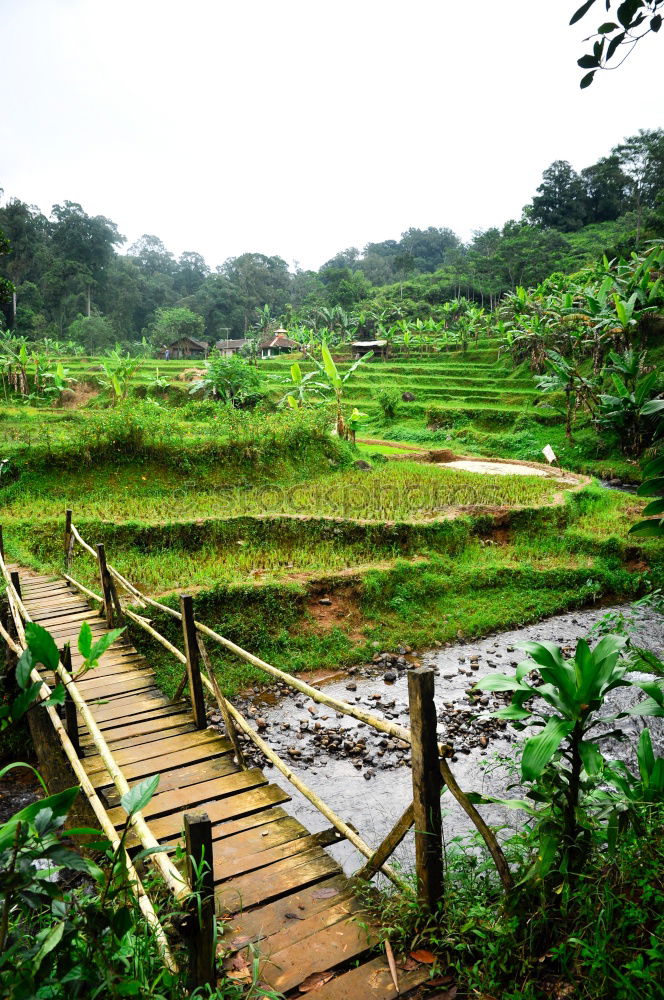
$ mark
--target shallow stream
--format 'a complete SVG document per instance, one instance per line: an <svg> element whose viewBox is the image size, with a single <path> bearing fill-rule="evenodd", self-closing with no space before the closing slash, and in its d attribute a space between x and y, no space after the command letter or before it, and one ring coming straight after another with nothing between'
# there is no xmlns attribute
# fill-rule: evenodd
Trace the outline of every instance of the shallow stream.
<svg viewBox="0 0 664 1000"><path fill-rule="evenodd" d="M622 614L634 619L633 642L661 655L664 651L664 616L649 609L635 611L625 606L570 612L524 628L511 630L476 641L462 642L415 655L403 647L396 654L377 652L380 661L357 668L325 685L325 693L356 704L380 716L408 727L407 669L417 662L434 667L439 740L455 749L450 765L461 788L504 797L516 771L516 732L486 716L509 699L504 695L470 696L470 688L481 677L496 671L510 673L522 656L516 644L525 640L545 640L557 643L571 653L576 642L607 614ZM280 687L267 692L254 690L239 707L250 716L272 747L291 764L294 771L374 848L380 843L412 799L409 748L346 716L342 716L293 690ZM330 823L270 764L265 773L293 797L287 809L314 833L328 827ZM445 841L471 832L470 821L448 793L443 796ZM630 717L622 724L628 740L604 744L611 757L632 761L642 722ZM361 855L345 841L329 849L349 873L361 866ZM481 811L490 822L514 829L517 814L497 806L484 806ZM406 869L412 866L413 846L412 836L403 843L394 858ZM649 723L660 752L664 746L664 719L653 719ZM612 705L623 705L637 697L627 689L617 689Z"/></svg>

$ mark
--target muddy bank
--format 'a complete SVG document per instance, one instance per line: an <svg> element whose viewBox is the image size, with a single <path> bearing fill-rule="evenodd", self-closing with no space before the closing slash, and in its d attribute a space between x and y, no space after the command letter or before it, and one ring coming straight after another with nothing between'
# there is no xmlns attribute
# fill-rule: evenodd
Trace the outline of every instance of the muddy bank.
<svg viewBox="0 0 664 1000"><path fill-rule="evenodd" d="M479 678L495 671L510 672L522 657L516 644L527 639L554 641L571 653L576 642L607 614L623 614L635 620L634 642L661 655L664 651L664 617L648 609L636 612L626 606L567 613L528 627L417 654L404 647L393 653L376 652L373 663L350 670L348 674L325 685L327 693L370 710L374 714L408 726L407 669L417 663L433 666L436 672L436 703L440 741L446 744L455 776L463 789L504 796L514 777L518 752L515 733L509 725L487 717L489 713L509 701L507 694L473 694L471 689ZM370 845L377 846L412 799L409 747L279 684L269 691L253 691L239 706L283 758L341 817L353 824ZM266 774L294 797L288 810L315 833L329 825L319 812L291 786L276 769L257 757L255 762L266 768ZM447 793L443 799L446 842L470 832L469 820ZM628 740L605 745L610 756L631 761L642 725L638 719L626 719L623 725ZM361 865L360 855L345 842L330 849L349 873ZM488 821L514 830L517 818L514 813L494 806L481 808ZM411 865L413 847L410 837L394 856L408 869ZM664 720L654 719L649 722L660 751L664 744ZM636 696L620 688L612 704L620 706Z"/></svg>

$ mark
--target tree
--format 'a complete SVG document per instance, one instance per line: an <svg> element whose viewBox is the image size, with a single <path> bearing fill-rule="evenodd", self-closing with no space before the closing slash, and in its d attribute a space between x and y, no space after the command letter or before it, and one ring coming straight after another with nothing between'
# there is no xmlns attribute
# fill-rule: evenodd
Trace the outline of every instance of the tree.
<svg viewBox="0 0 664 1000"><path fill-rule="evenodd" d="M611 17L614 8L616 20L605 20L597 29L594 35L590 37L595 39L592 52L584 55L577 61L580 67L590 71L585 74L580 83L582 90L591 84L598 69L613 69L618 67L608 65L617 55L621 57L618 66L626 59L642 38L651 33L658 33L662 24L661 10L664 9L664 0L604 0L607 19ZM597 0L585 0L572 17L570 23L572 25L583 19L595 4Z"/></svg>
<svg viewBox="0 0 664 1000"><path fill-rule="evenodd" d="M210 269L201 255L192 251L185 251L180 256L174 278L175 289L181 296L191 296L198 290L210 273Z"/></svg>
<svg viewBox="0 0 664 1000"><path fill-rule="evenodd" d="M220 270L237 294L242 307L242 332L246 334L258 310L267 304L274 315L281 313L289 297L290 277L287 264L281 257L275 256L270 257L259 253L248 253L226 260Z"/></svg>
<svg viewBox="0 0 664 1000"><path fill-rule="evenodd" d="M402 254L408 254L412 257L414 264L414 269L420 272L432 272L438 269L444 263L448 252L459 247L460 241L454 232L448 228L429 227L425 230L411 227L402 234L399 249Z"/></svg>
<svg viewBox="0 0 664 1000"><path fill-rule="evenodd" d="M128 254L133 257L139 269L146 275L166 274L172 276L177 268L172 252L168 251L164 244L158 237L148 234L143 234L129 249Z"/></svg>
<svg viewBox="0 0 664 1000"><path fill-rule="evenodd" d="M628 203L629 178L622 169L620 157L614 152L608 157L601 158L593 165L583 169L580 175L585 201L587 223L599 223L616 219L625 211Z"/></svg>
<svg viewBox="0 0 664 1000"><path fill-rule="evenodd" d="M91 289L93 284L101 281L105 270L110 264L114 255L114 246L123 242L125 238L119 234L117 227L111 220L102 216L90 217L82 208L80 204L66 200L63 204L54 205L52 211L52 243L61 259L73 262L86 271L89 276L87 280L86 314L91 315Z"/></svg>
<svg viewBox="0 0 664 1000"><path fill-rule="evenodd" d="M543 173L542 182L536 190L540 193L533 198L531 215L533 221L547 228L556 229L562 232L573 231L580 228L586 220L586 203L583 182L567 161L559 160L553 162Z"/></svg>
<svg viewBox="0 0 664 1000"><path fill-rule="evenodd" d="M637 218L637 230L636 239L638 248L641 239L645 210L655 210L664 190L664 129L647 130L641 129L637 134L627 138L623 143L615 147L612 152L618 159L627 178L630 201Z"/></svg>
<svg viewBox="0 0 664 1000"><path fill-rule="evenodd" d="M190 390L192 394L201 391L207 396L211 396L236 408L246 408L254 406L263 396L261 389L261 376L257 369L244 359L237 355L226 358L215 352L205 361L205 375L193 384Z"/></svg>
<svg viewBox="0 0 664 1000"><path fill-rule="evenodd" d="M116 341L116 333L110 320L104 316L86 316L80 315L69 325L67 333L70 339L83 346L89 354L99 354L112 347Z"/></svg>
<svg viewBox="0 0 664 1000"><path fill-rule="evenodd" d="M205 322L203 317L187 308L179 307L161 308L157 310L151 327L151 339L156 346L167 345L183 337L189 337L200 338L205 330Z"/></svg>

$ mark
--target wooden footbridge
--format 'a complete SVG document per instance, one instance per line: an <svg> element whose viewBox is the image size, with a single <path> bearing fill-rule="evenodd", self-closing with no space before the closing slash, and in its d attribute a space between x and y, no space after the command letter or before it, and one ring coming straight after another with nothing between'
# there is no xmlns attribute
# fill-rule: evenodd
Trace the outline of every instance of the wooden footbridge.
<svg viewBox="0 0 664 1000"><path fill-rule="evenodd" d="M431 966L410 961L402 967L379 946L379 931L364 914L357 887L379 872L408 892L387 860L414 824L418 889L422 905L435 906L442 896L440 794L444 783L483 834L506 887L510 884L509 871L495 838L457 785L437 741L432 672L421 668L410 673L411 730L335 699L255 657L194 619L192 598L182 595L179 611L146 597L107 562L103 545L92 548L80 536L67 511L64 572L58 577L40 575L5 564L0 528L0 562L10 614L0 630L11 653L19 654L26 645L25 626L30 621L47 628L63 652L56 672L34 671L45 701L55 683L64 683L67 693L63 723L54 707L43 708L42 724L32 730L48 778L59 767L63 786L80 784L96 820L114 845L129 821L127 868L144 915L153 927L167 964L177 966L170 944L130 859L134 849L184 844L185 866L182 872L166 852L154 852L150 859L175 897L193 914L188 931L188 980L191 986L213 983L222 974L248 984L257 966L260 983L288 997L311 990L319 1000L384 1000L409 995L430 980ZM212 640L313 699L412 745L413 802L378 849L373 851L356 831L317 796L271 748L220 691L203 641ZM190 701L167 698L158 688L149 662L122 635L113 642L93 670L80 674L83 657L76 649L80 626L89 623L94 641L129 620L140 626L182 663ZM329 829L313 835L284 809L290 797L258 768L245 765L238 733L243 732L298 790L317 806L330 823ZM101 595L78 583L69 573L72 550L77 543L98 562ZM181 620L184 652L156 631L149 619L119 600L120 587L137 607ZM347 838L367 859L362 869L349 879L324 847ZM132 785L159 774L157 791L142 812L127 815L120 801ZM208 727L204 691L218 704L225 724L225 736ZM203 901L198 910L191 910L192 887ZM215 913L222 932L215 936Z"/></svg>

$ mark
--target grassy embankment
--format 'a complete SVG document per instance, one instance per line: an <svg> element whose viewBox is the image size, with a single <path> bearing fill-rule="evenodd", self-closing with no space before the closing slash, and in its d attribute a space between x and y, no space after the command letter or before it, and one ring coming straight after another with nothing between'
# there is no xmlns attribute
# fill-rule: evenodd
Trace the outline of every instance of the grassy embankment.
<svg viewBox="0 0 664 1000"><path fill-rule="evenodd" d="M64 508L70 506L87 541L104 541L113 564L146 591L176 600L178 590L195 588L198 616L237 642L288 671L355 663L374 652L373 642L390 649L402 642L421 647L517 624L610 595L629 597L642 592L659 568L655 545L626 543L627 528L643 505L633 497L590 488L572 492L553 480L530 477L484 477L412 462L376 463L370 472L352 469L353 450L326 434L324 416L283 413L272 415L232 413L211 404L190 403L185 409L134 403L117 411L4 409L0 421L1 453L10 459L1 492L7 555L27 565L54 571L59 567ZM229 692L256 676L252 668L219 656L224 686ZM180 672L159 647L150 648L142 634L134 637L156 660L164 687L172 689ZM86 555L77 555L73 574L87 584L95 581L94 567ZM169 618L159 626L178 639ZM331 607L317 603L323 593L332 599Z"/></svg>

